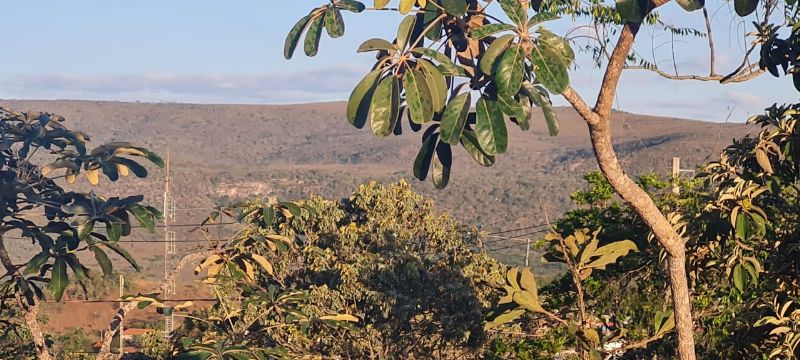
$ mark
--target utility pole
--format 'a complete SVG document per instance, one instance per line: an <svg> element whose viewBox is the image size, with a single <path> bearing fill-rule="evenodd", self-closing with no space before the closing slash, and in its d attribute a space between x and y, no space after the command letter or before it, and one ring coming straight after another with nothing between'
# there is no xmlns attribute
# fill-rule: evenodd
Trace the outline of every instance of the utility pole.
<svg viewBox="0 0 800 360"><path fill-rule="evenodd" d="M124 352L124 317L120 317L119 332L119 353L121 357ZM124 274L119 274L119 289L120 299L119 306L121 310L124 305L122 298L124 295Z"/></svg>
<svg viewBox="0 0 800 360"><path fill-rule="evenodd" d="M531 242L530 238L527 238L526 240L526 244L525 263L525 267L529 267L530 246L530 242Z"/></svg>
<svg viewBox="0 0 800 360"><path fill-rule="evenodd" d="M680 177L682 173L690 173L693 177L695 173L695 170L687 169L681 169L681 161L680 157L673 157L672 162L672 192L677 195L680 194L679 181Z"/></svg>
<svg viewBox="0 0 800 360"><path fill-rule="evenodd" d="M170 276L173 268L173 258L176 253L176 233L170 229L170 224L174 222L176 217L175 204L171 189L172 185L170 149L168 148L167 152L166 167L166 173L164 181L164 200L163 205L164 227L164 278L165 284L164 295L175 294L176 290L174 279ZM170 311L164 313L164 336L166 340L170 339L173 328L173 319Z"/></svg>

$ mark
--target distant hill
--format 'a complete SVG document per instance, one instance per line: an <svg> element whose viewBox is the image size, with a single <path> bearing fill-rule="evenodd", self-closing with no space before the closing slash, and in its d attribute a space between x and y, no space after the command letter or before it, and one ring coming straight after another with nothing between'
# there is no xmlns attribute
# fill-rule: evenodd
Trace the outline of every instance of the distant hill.
<svg viewBox="0 0 800 360"><path fill-rule="evenodd" d="M345 102L278 106L166 104L83 101L0 101L1 105L24 111L39 110L65 115L71 127L89 132L96 145L106 141L127 140L142 144L162 154L170 147L173 161L176 197L179 207L206 206L231 199L259 195L274 195L287 200L315 193L334 198L346 196L359 184L374 179L383 182L404 178L411 179L411 166L420 143L419 133L378 140L366 129L358 130L350 126L344 118ZM504 230L543 223L545 208L552 219L570 207L569 194L582 185L581 176L596 167L585 124L570 108L557 108L562 133L555 137L548 137L540 114L536 113L532 131L524 132L511 126L509 152L499 157L496 166L489 168L480 167L461 149L455 151L450 187L436 191L429 182L413 182L415 189L435 199L439 207L466 222L486 225L487 230ZM632 174L655 171L664 174L668 173L672 156L681 156L685 167L694 167L711 159L735 137L740 137L752 129L743 124L719 124L619 112L614 114L613 129L615 143L625 168ZM126 180L112 186L122 193L144 193L153 204L161 204L161 173L156 173L146 181ZM199 220L203 213L185 215ZM521 250L512 250L518 256Z"/></svg>

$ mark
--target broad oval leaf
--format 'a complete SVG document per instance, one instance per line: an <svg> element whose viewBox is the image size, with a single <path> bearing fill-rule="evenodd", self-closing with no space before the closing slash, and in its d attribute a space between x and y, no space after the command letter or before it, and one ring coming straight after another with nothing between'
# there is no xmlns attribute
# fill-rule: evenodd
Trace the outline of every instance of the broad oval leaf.
<svg viewBox="0 0 800 360"><path fill-rule="evenodd" d="M430 91L426 80L420 71L413 69L408 69L403 76L403 83L408 111L411 117L412 121L418 124L423 124L432 120L433 116L433 106Z"/></svg>
<svg viewBox="0 0 800 360"><path fill-rule="evenodd" d="M440 0L439 3L445 10L449 14L455 16L461 16L465 14L467 10L467 4L466 0Z"/></svg>
<svg viewBox="0 0 800 360"><path fill-rule="evenodd" d="M398 28L397 37L397 49L404 49L408 45L409 39L414 29L416 22L416 15L408 15L401 21Z"/></svg>
<svg viewBox="0 0 800 360"><path fill-rule="evenodd" d="M336 4L336 6L342 9L350 11L355 13L359 13L365 10L366 6L359 1L351 0L339 0Z"/></svg>
<svg viewBox="0 0 800 360"><path fill-rule="evenodd" d="M526 9L522 6L522 2L518 0L498 0L499 3L502 9L509 18L517 25L524 28L525 23L527 20L527 13Z"/></svg>
<svg viewBox="0 0 800 360"><path fill-rule="evenodd" d="M320 40L323 22L325 17L323 12L323 15L318 15L316 18L312 19L307 32L304 42L304 51L306 55L312 57L317 54Z"/></svg>
<svg viewBox="0 0 800 360"><path fill-rule="evenodd" d="M401 14L405 15L409 13L413 8L416 3L416 0L400 0L399 8L398 9Z"/></svg>
<svg viewBox="0 0 800 360"><path fill-rule="evenodd" d="M375 69L369 73L359 82L350 95L347 106L347 117L349 122L357 128L361 129L366 122L369 112L369 110L376 84L378 79L382 73L382 69Z"/></svg>
<svg viewBox="0 0 800 360"><path fill-rule="evenodd" d="M512 44L505 52L499 61L496 68L495 77L499 92L501 96L511 97L518 93L522 84L524 73L524 66L526 55L522 47L516 44Z"/></svg>
<svg viewBox="0 0 800 360"><path fill-rule="evenodd" d="M413 167L413 173L415 177L421 181L424 181L427 177L435 150L438 139L438 134L433 134L426 137L423 142L421 147L415 159Z"/></svg>
<svg viewBox="0 0 800 360"><path fill-rule="evenodd" d="M340 10L334 7L329 7L326 11L325 20L325 24L326 30L328 34L331 38L338 38L344 35L345 27Z"/></svg>
<svg viewBox="0 0 800 360"><path fill-rule="evenodd" d="M479 61L479 69L485 74L493 74L494 64L497 60L508 48L516 35L508 34L495 39L483 53Z"/></svg>
<svg viewBox="0 0 800 360"><path fill-rule="evenodd" d="M469 34L470 37L476 40L481 40L487 37L501 32L506 31L512 30L516 28L514 25L502 23L494 23L481 26L471 31Z"/></svg>
<svg viewBox="0 0 800 360"><path fill-rule="evenodd" d="M430 94L433 106L433 112L436 113L440 112L445 106L447 101L447 95L448 89L447 82L444 76L438 68L430 62L424 59L419 59L418 61L429 89Z"/></svg>
<svg viewBox="0 0 800 360"><path fill-rule="evenodd" d="M705 1L703 0L676 0L677 3L685 10L690 12L693 11L700 9L704 6Z"/></svg>
<svg viewBox="0 0 800 360"><path fill-rule="evenodd" d="M56 258L51 271L51 277L49 287L55 300L57 301L61 301L64 292L69 282L67 272L67 265L64 257L58 256Z"/></svg>
<svg viewBox="0 0 800 360"><path fill-rule="evenodd" d="M360 53L364 52L385 50L390 52L396 50L395 46L390 42L386 40L378 38L374 38L365 41L358 47L357 52Z"/></svg>
<svg viewBox="0 0 800 360"><path fill-rule="evenodd" d="M374 134L381 137L385 137L392 133L397 117L397 113L399 110L399 94L400 92L398 79L390 74L380 81L375 89L370 106L369 115L371 128Z"/></svg>
<svg viewBox="0 0 800 360"><path fill-rule="evenodd" d="M541 108L547 125L550 136L556 136L559 131L559 125L554 111L552 107L552 104L544 89L538 86L536 86L526 81L523 84L523 88L528 96L535 105Z"/></svg>
<svg viewBox="0 0 800 360"><path fill-rule="evenodd" d="M641 23L646 16L648 12L649 0L616 0L616 9L623 20L629 21L635 23Z"/></svg>
<svg viewBox="0 0 800 360"><path fill-rule="evenodd" d="M759 2L758 0L734 0L734 7L735 11L738 15L743 17L749 15L755 11L758 6Z"/></svg>
<svg viewBox="0 0 800 360"><path fill-rule="evenodd" d="M444 74L454 76L460 75L462 72L457 65L456 65L444 54L435 50L427 48L422 47L418 47L411 50L411 52L417 55L426 56L434 60L440 64L444 70Z"/></svg>
<svg viewBox="0 0 800 360"><path fill-rule="evenodd" d="M433 41L438 41L441 37L443 27L441 18L439 20L440 11L439 9L433 0L426 2L425 7L425 12L423 16L423 28L427 28L429 30L425 33L425 37ZM437 23L431 23L435 21Z"/></svg>
<svg viewBox="0 0 800 360"><path fill-rule="evenodd" d="M382 9L386 7L390 1L391 0L374 0L373 4L376 9Z"/></svg>
<svg viewBox="0 0 800 360"><path fill-rule="evenodd" d="M309 14L300 19L292 28L288 34L285 40L284 51L284 56L287 60L291 59L298 43L299 39L309 22L311 18L311 14Z"/></svg>
<svg viewBox="0 0 800 360"><path fill-rule="evenodd" d="M473 130L463 130L461 138L461 144L474 160L479 164L484 167L488 167L492 166L495 162L495 156L487 154L480 146L478 142L477 137Z"/></svg>
<svg viewBox="0 0 800 360"><path fill-rule="evenodd" d="M522 105L517 101L514 98L501 95L497 96L497 103L502 112L510 117L517 119L521 119L526 117L526 113Z"/></svg>
<svg viewBox="0 0 800 360"><path fill-rule="evenodd" d="M471 95L468 91L456 96L449 102L442 115L441 124L441 141L452 145L456 145L460 142L471 104Z"/></svg>
<svg viewBox="0 0 800 360"><path fill-rule="evenodd" d="M569 84L569 78L566 64L564 63L563 58L557 51L553 49L546 42L542 42L533 47L531 55L531 60L537 80L546 88L551 92L555 94L560 94L566 89Z"/></svg>
<svg viewBox="0 0 800 360"><path fill-rule="evenodd" d="M476 124L475 133L481 148L487 154L491 155L502 154L507 150L508 140L508 136L504 118L501 111L495 101L482 97L476 102Z"/></svg>
<svg viewBox="0 0 800 360"><path fill-rule="evenodd" d="M113 270L112 264L109 258L105 252L100 248L96 246L91 246L90 248L93 252L96 260L102 271L105 276L111 275Z"/></svg>
<svg viewBox="0 0 800 360"><path fill-rule="evenodd" d="M451 146L448 144L440 141L437 146L432 161L432 180L436 189L442 189L446 187L449 182L451 168L452 166L452 153Z"/></svg>

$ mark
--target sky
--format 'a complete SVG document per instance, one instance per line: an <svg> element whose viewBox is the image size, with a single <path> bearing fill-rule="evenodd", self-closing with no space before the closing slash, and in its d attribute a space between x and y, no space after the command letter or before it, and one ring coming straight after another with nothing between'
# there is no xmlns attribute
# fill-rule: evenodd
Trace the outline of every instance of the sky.
<svg viewBox="0 0 800 360"><path fill-rule="evenodd" d="M354 52L361 42L372 37L392 38L401 15L388 12L345 13L346 35L338 40L323 36L318 56L306 58L300 49L290 62L283 58L284 37L295 21L325 0L201 0L185 1L163 0L112 1L88 0L9 1L4 7L0 31L4 38L0 71L0 99L66 99L205 103L284 104L346 100L352 88L369 69L375 57ZM727 84L667 80L647 71L629 70L622 77L615 107L628 112L680 117L718 122L741 122L773 103L795 102L798 96L789 79L765 75L744 84ZM675 46L678 70L682 73L708 74L708 50L705 39L680 39L670 45L668 37L648 25L640 31L636 50L650 60L655 59L665 70L673 67L671 46ZM719 72L729 71L737 67L742 55L741 32L751 30L733 15L728 2L711 4ZM589 54L578 54L577 68L570 72L571 83L589 103L595 98L603 71L591 65ZM701 12L686 13L671 2L661 11L666 22L703 29ZM577 25L569 19L561 19L546 25L562 36ZM565 101L556 95L554 103L564 105ZM578 38L573 46L579 47L586 42ZM578 29L571 34L581 34L584 30Z"/></svg>

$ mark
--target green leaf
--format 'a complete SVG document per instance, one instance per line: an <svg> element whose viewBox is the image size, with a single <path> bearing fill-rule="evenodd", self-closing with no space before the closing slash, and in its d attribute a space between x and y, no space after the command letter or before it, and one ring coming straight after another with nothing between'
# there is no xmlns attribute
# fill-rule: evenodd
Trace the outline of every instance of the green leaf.
<svg viewBox="0 0 800 360"><path fill-rule="evenodd" d="M130 208L131 215L133 214L138 223L152 233L155 231L155 220L153 216L147 209L140 205L136 205Z"/></svg>
<svg viewBox="0 0 800 360"><path fill-rule="evenodd" d="M445 106L447 102L447 98L448 88L446 80L444 76L438 68L430 62L424 59L419 59L418 62L422 71L429 90L434 113L440 112Z"/></svg>
<svg viewBox="0 0 800 360"><path fill-rule="evenodd" d="M521 87L523 79L524 67L526 56L524 51L520 45L512 44L505 52L498 62L496 70L495 77L500 95L503 96L511 97L517 94Z"/></svg>
<svg viewBox="0 0 800 360"><path fill-rule="evenodd" d="M131 265L132 265L137 272L142 271L135 259L128 251L123 248L117 243L102 243L116 253L121 256Z"/></svg>
<svg viewBox="0 0 800 360"><path fill-rule="evenodd" d="M311 20L304 42L304 51L306 55L312 57L316 55L318 51L319 43L321 37L322 27L325 15L318 15L315 19Z"/></svg>
<svg viewBox="0 0 800 360"><path fill-rule="evenodd" d="M527 19L527 12L519 0L498 0L499 3L502 9L509 18L518 26L523 27Z"/></svg>
<svg viewBox="0 0 800 360"><path fill-rule="evenodd" d="M533 47L531 55L531 60L537 80L546 88L551 92L555 94L560 94L566 89L569 84L569 78L567 70L567 66L564 62L562 57L557 51L553 49L546 42L542 42Z"/></svg>
<svg viewBox="0 0 800 360"><path fill-rule="evenodd" d="M532 103L529 97L524 95L515 100L519 106L522 111L522 116L513 118L522 131L526 131L530 130L531 125L532 109ZM502 103L499 104L502 106Z"/></svg>
<svg viewBox="0 0 800 360"><path fill-rule="evenodd" d="M466 14L467 8L467 4L465 0L440 0L440 4L445 10L449 14L455 16L461 16Z"/></svg>
<svg viewBox="0 0 800 360"><path fill-rule="evenodd" d="M503 116L496 102L485 97L481 97L477 102L476 107L476 128L475 132L480 146L487 154L491 155L502 154L507 150L508 138L507 130Z"/></svg>
<svg viewBox="0 0 800 360"><path fill-rule="evenodd" d="M114 242L119 241L123 233L123 224L115 223L106 223L106 235L109 241L113 241Z"/></svg>
<svg viewBox="0 0 800 360"><path fill-rule="evenodd" d="M347 108L347 117L349 122L357 128L362 128L366 122L369 113L369 109L378 79L382 73L382 69L375 69L366 75L353 90L348 101Z"/></svg>
<svg viewBox="0 0 800 360"><path fill-rule="evenodd" d="M448 144L440 141L437 146L432 161L432 178L434 185L437 189L442 189L446 187L449 181L452 164L452 154L451 146Z"/></svg>
<svg viewBox="0 0 800 360"><path fill-rule="evenodd" d="M523 309L515 309L503 313L498 316L491 321L486 323L484 327L486 330L496 327L513 321L523 315L527 311Z"/></svg>
<svg viewBox="0 0 800 360"><path fill-rule="evenodd" d="M325 25L328 35L332 38L338 38L344 35L345 27L341 13L339 9L334 7L330 7L326 10L325 21Z"/></svg>
<svg viewBox="0 0 800 360"><path fill-rule="evenodd" d="M745 287L746 281L746 274L744 270L740 264L735 264L732 275L734 286L741 292L743 292Z"/></svg>
<svg viewBox="0 0 800 360"><path fill-rule="evenodd" d="M54 298L57 302L61 301L64 291L67 286L69 281L67 273L67 267L66 262L64 258L60 256L56 257L56 258L52 268L51 275L51 279L49 284L49 288L52 293Z"/></svg>
<svg viewBox="0 0 800 360"><path fill-rule="evenodd" d="M90 246L90 250L93 251L96 260L102 271L104 275L108 276L112 274L113 268L112 264L106 253L100 248L96 246Z"/></svg>
<svg viewBox="0 0 800 360"><path fill-rule="evenodd" d="M291 59L298 43L300 37L308 24L312 14L309 14L300 19L292 28L288 34L285 40L284 51L284 56L287 60Z"/></svg>
<svg viewBox="0 0 800 360"><path fill-rule="evenodd" d="M759 0L734 0L734 7L735 11L739 16L743 17L749 15L755 11L758 6Z"/></svg>
<svg viewBox="0 0 800 360"><path fill-rule="evenodd" d="M704 6L704 0L676 0L677 3L685 10L690 12L693 11L700 9Z"/></svg>
<svg viewBox="0 0 800 360"><path fill-rule="evenodd" d="M616 9L623 20L635 23L641 23L649 11L649 0L616 0Z"/></svg>
<svg viewBox="0 0 800 360"><path fill-rule="evenodd" d="M528 26L529 28L535 25L539 24L543 22L554 20L559 18L559 16L553 13L547 12L540 12L532 16L528 21Z"/></svg>
<svg viewBox="0 0 800 360"><path fill-rule="evenodd" d="M408 44L409 39L412 33L415 26L416 20L416 15L407 15L401 22L398 28L397 37L397 49L404 49Z"/></svg>
<svg viewBox="0 0 800 360"><path fill-rule="evenodd" d="M473 131L469 130L463 130L461 138L461 144L465 149L472 157L476 162L482 166L487 167L492 166L495 162L495 156L490 155L485 152L480 146L478 142L477 137Z"/></svg>
<svg viewBox="0 0 800 360"><path fill-rule="evenodd" d="M83 223L78 226L78 238L81 240L85 240L91 233L94 227L95 220L87 220L87 221Z"/></svg>
<svg viewBox="0 0 800 360"><path fill-rule="evenodd" d="M750 236L750 228L746 213L742 212L739 212L736 218L735 232L737 239L744 241L749 240Z"/></svg>
<svg viewBox="0 0 800 360"><path fill-rule="evenodd" d="M425 138L419 151L415 159L413 169L414 176L421 181L424 181L427 177L438 139L438 134L433 134Z"/></svg>
<svg viewBox="0 0 800 360"><path fill-rule="evenodd" d="M378 38L373 38L363 42L358 48L357 51L359 53L373 51L378 51L383 50L388 51L392 51L396 50L395 46L390 42L386 40Z"/></svg>
<svg viewBox="0 0 800 360"><path fill-rule="evenodd" d="M273 210L272 206L267 206L262 209L262 216L264 224L269 227L270 226L274 223L275 213L274 208Z"/></svg>
<svg viewBox="0 0 800 360"><path fill-rule="evenodd" d="M36 255L31 258L26 265L26 267L23 273L24 274L38 273L40 269L51 256L48 251L42 251Z"/></svg>
<svg viewBox="0 0 800 360"><path fill-rule="evenodd" d="M381 9L385 8L390 1L391 0L374 0L374 7L377 9Z"/></svg>
<svg viewBox="0 0 800 360"><path fill-rule="evenodd" d="M423 124L432 120L433 116L433 106L430 91L428 85L421 72L413 69L408 69L403 76L403 84L405 91L406 101L411 119L414 123Z"/></svg>
<svg viewBox="0 0 800 360"><path fill-rule="evenodd" d="M575 54L568 41L561 37L543 28L539 28L537 31L540 35L537 40L541 43L545 43L552 49L561 56L564 63L568 65L572 63L575 58Z"/></svg>
<svg viewBox="0 0 800 360"><path fill-rule="evenodd" d="M430 29L426 32L425 37L433 41L438 41L441 37L443 27L442 22L439 18L440 12L433 0L426 2L425 12L423 16L423 28L427 28ZM431 25L433 21L436 21L436 24Z"/></svg>
<svg viewBox="0 0 800 360"><path fill-rule="evenodd" d="M495 23L483 25L475 29L470 32L469 37L476 40L481 40L487 37L505 31L509 31L517 28L514 25L502 23Z"/></svg>
<svg viewBox="0 0 800 360"><path fill-rule="evenodd" d="M80 281L85 280L88 276L82 265L74 254L68 254L65 258L66 262L72 270L75 275L76 279Z"/></svg>
<svg viewBox="0 0 800 360"><path fill-rule="evenodd" d="M485 74L493 75L494 64L497 60L508 48L516 35L508 34L495 39L484 52L479 61L479 69Z"/></svg>
<svg viewBox="0 0 800 360"><path fill-rule="evenodd" d="M459 67L452 62L446 55L442 53L432 49L422 47L418 47L411 50L412 53L423 56L427 56L437 62L443 67L445 71L444 75L456 76L462 73Z"/></svg>
<svg viewBox="0 0 800 360"><path fill-rule="evenodd" d="M541 89L528 83L527 89L529 97L534 104L542 109L548 127L549 135L552 136L556 136L559 132L559 125L553 108L549 98L543 93L545 89Z"/></svg>
<svg viewBox="0 0 800 360"><path fill-rule="evenodd" d="M517 119L524 119L526 115L525 111L521 104L514 99L510 97L499 95L497 98L497 103L502 112L510 117Z"/></svg>
<svg viewBox="0 0 800 360"><path fill-rule="evenodd" d="M336 4L336 6L342 9L356 13L363 12L366 8L364 4L358 1L352 0L339 0Z"/></svg>
<svg viewBox="0 0 800 360"><path fill-rule="evenodd" d="M442 116L441 123L441 141L453 145L458 144L461 140L462 135L468 116L471 104L471 95L468 91L454 97L448 104Z"/></svg>
<svg viewBox="0 0 800 360"><path fill-rule="evenodd" d="M400 92L398 79L390 74L379 82L374 92L369 111L369 116L371 128L374 134L381 137L387 136L391 134L398 118L397 114L399 110L399 94Z"/></svg>

